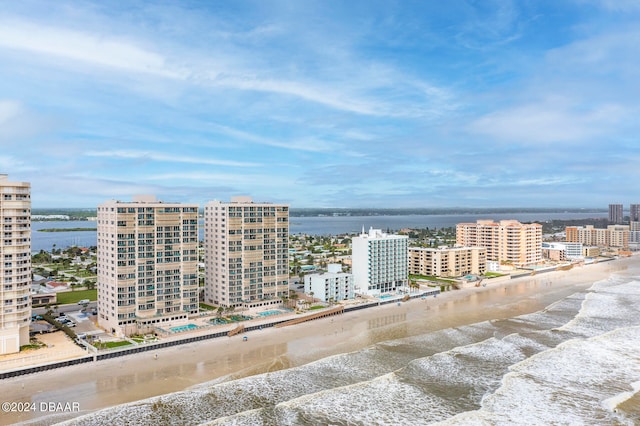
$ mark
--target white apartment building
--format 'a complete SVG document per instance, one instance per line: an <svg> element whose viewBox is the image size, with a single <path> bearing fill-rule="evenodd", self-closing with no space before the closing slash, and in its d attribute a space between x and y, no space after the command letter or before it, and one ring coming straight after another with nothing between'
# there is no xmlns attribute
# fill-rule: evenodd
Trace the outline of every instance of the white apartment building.
<svg viewBox="0 0 640 426"><path fill-rule="evenodd" d="M543 255L544 257L551 260L560 261L575 259L581 259L585 257L583 244L576 242L542 242Z"/></svg>
<svg viewBox="0 0 640 426"><path fill-rule="evenodd" d="M289 275L288 252L289 224L289 207L285 205L253 202L250 197L232 197L231 202L211 201L205 205L205 303L226 307L244 307L248 308L278 305L282 303L281 297L289 295L288 284Z"/></svg>
<svg viewBox="0 0 640 426"><path fill-rule="evenodd" d="M486 257L487 261L495 261L512 264L517 267L532 266L542 261L542 225L536 223L528 224L523 224L515 220L502 220L497 223L490 220L479 220L475 223L461 223L456 225L456 242L458 246L473 247L483 247L487 249Z"/></svg>
<svg viewBox="0 0 640 426"><path fill-rule="evenodd" d="M629 233L629 246L632 250L636 250L640 249L640 222L633 220L630 222ZM638 210L640 211L640 205L631 205L634 206L638 206Z"/></svg>
<svg viewBox="0 0 640 426"><path fill-rule="evenodd" d="M20 346L29 344L29 328L31 316L30 288L32 279L31 268L31 213L30 182L9 182L7 174L0 174L0 257L3 263L0 273L0 355L19 352Z"/></svg>
<svg viewBox="0 0 640 426"><path fill-rule="evenodd" d="M368 233L363 232L358 236L352 238L352 271L355 281L356 293L365 294L373 296L406 288L408 281L408 236L387 234L378 229L371 228Z"/></svg>
<svg viewBox="0 0 640 426"><path fill-rule="evenodd" d="M163 328L187 323L189 314L197 314L199 309L197 265L198 261L198 204L165 203L157 200L153 195L134 196L132 202L108 201L97 207L98 324L109 332L124 335L152 332L156 327Z"/></svg>
<svg viewBox="0 0 640 426"><path fill-rule="evenodd" d="M342 266L339 264L328 264L328 272L321 274L309 274L304 276L304 289L305 293L311 295L313 292L313 297L325 302L355 299L355 291L354 278L353 274L342 272Z"/></svg>
<svg viewBox="0 0 640 426"><path fill-rule="evenodd" d="M445 247L438 248L408 247L409 267L409 274L414 275L420 275L446 277L458 277L469 274L480 275L486 273L486 249L483 247Z"/></svg>

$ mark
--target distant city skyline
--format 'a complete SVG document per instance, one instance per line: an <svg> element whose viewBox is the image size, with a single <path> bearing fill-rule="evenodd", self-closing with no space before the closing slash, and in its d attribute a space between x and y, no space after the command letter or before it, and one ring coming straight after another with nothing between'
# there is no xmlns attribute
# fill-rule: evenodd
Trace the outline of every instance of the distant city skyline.
<svg viewBox="0 0 640 426"><path fill-rule="evenodd" d="M204 204L211 200L227 201L234 195L250 195L255 201L287 204L294 208L330 207L371 208L400 207L565 207L606 208L610 203L638 204L639 121L640 3L633 0L580 0L528 2L318 1L170 2L135 1L122 3L35 0L0 4L0 171L16 181L31 182L32 208L93 207L110 199L129 200L135 194L153 194L163 201Z"/></svg>

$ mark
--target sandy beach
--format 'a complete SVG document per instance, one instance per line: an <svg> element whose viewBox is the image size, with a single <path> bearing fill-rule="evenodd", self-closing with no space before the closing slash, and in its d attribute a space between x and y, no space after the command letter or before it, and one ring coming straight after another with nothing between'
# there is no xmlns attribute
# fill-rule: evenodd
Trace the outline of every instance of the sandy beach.
<svg viewBox="0 0 640 426"><path fill-rule="evenodd" d="M580 267L567 271L556 271L475 288L451 291L425 300L418 299L399 305L391 304L279 329L270 328L247 334L249 340L243 341L242 335L216 339L82 365L59 369L0 381L0 392L6 401L44 403L56 402L77 404L81 410L73 416L103 408L181 390L230 375L234 378L302 365L331 355L354 351L382 341L412 336L427 332L494 319L507 318L537 311L577 291L590 287L593 282L607 278L613 272L623 270L640 259L635 257ZM0 424L10 424L52 414L37 411L25 413L0 413Z"/></svg>

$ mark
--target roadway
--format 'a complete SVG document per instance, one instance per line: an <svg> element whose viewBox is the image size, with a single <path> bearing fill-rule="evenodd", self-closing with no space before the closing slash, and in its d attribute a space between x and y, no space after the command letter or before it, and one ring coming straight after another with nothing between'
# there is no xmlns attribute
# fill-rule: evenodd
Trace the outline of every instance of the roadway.
<svg viewBox="0 0 640 426"><path fill-rule="evenodd" d="M64 313L77 312L81 311L84 308L76 303L74 304L58 305L57 309L58 314ZM46 311L46 307L38 307L36 308L32 308L32 315L43 315ZM87 304L86 312L91 312L92 309L97 308L97 302L94 301ZM54 313L57 311L53 309Z"/></svg>

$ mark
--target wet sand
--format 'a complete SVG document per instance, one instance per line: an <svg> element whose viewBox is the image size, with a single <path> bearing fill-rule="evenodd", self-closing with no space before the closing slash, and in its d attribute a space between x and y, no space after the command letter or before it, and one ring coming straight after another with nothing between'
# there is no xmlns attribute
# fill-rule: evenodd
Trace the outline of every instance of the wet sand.
<svg viewBox="0 0 640 426"><path fill-rule="evenodd" d="M567 271L551 272L480 287L444 293L435 298L417 299L398 305L394 303L279 329L269 328L247 334L249 341L243 341L242 335L205 341L97 362L54 370L0 381L0 393L5 401L32 402L39 408L43 402L77 403L81 411L60 416L59 420L103 408L181 390L216 379L235 378L302 365L328 356L357 350L378 342L422 334L432 331L493 319L507 318L537 311L560 299L591 286L593 282L606 278L613 272L623 270L629 265L640 263L640 258L631 258L580 267ZM29 413L0 413L0 424L10 424L53 414L37 410ZM48 416L35 424L50 424L54 419Z"/></svg>

